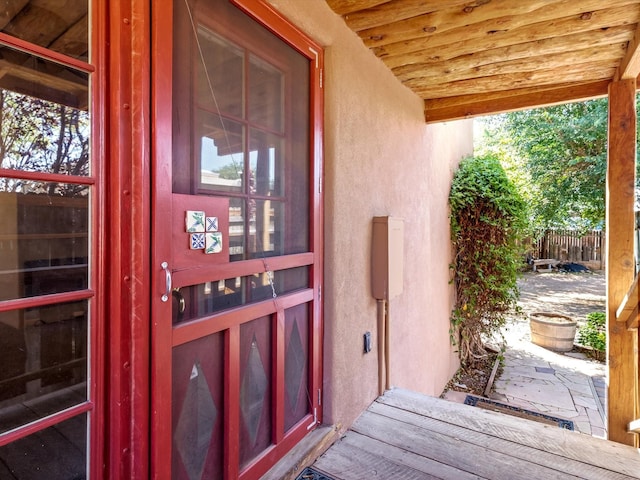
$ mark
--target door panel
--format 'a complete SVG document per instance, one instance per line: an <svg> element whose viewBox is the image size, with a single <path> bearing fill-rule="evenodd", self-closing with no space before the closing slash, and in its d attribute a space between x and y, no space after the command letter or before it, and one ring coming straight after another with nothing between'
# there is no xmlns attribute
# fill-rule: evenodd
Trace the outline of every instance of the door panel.
<svg viewBox="0 0 640 480"><path fill-rule="evenodd" d="M318 123L317 83L319 76L315 44L300 52L229 1L164 1L155 12L154 71L155 132L154 143L154 227L152 238L154 288L152 346L152 466L155 477L190 478L258 478L320 420L321 311L320 298L322 276L320 187L318 133L310 128ZM248 2L263 9L260 19L283 21L262 2ZM288 23L282 37L300 35Z"/></svg>
<svg viewBox="0 0 640 480"><path fill-rule="evenodd" d="M173 433L172 470L174 478L222 478L223 464L223 447L224 405L222 393L224 388L224 333L205 336L177 347L173 350L172 379L172 419Z"/></svg>
<svg viewBox="0 0 640 480"><path fill-rule="evenodd" d="M101 420L96 413L101 407L102 373L99 368L102 351L99 344L101 284L97 267L97 253L102 225L99 215L101 156L97 150L101 109L89 93L97 87L94 64L89 64L90 26L96 31L97 21L91 20L89 0L79 0L68 6L65 15L59 16L56 7L44 2L21 2L18 8L5 6L0 49L4 71L0 78L0 466L0 478L26 479L46 477L52 479L85 478L102 465L102 438L97 434ZM74 42L53 44L57 38L64 38L73 31Z"/></svg>

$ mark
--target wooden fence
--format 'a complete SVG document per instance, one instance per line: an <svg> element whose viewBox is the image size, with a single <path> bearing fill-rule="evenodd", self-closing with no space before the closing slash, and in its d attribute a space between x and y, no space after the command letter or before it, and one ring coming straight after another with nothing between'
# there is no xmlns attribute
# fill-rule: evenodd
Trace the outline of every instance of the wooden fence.
<svg viewBox="0 0 640 480"><path fill-rule="evenodd" d="M539 259L554 259L566 262L574 262L586 264L591 268L604 269L605 235L603 231L589 231L582 235L575 231L569 230L547 230L544 234L538 236L538 240L533 242L533 257Z"/></svg>

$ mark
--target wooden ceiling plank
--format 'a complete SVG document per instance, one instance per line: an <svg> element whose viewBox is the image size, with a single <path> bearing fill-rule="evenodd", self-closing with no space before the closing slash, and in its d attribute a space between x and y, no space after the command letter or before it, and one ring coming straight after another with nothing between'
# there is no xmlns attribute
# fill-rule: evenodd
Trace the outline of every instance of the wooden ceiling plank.
<svg viewBox="0 0 640 480"><path fill-rule="evenodd" d="M576 16L531 24L526 28L520 28L508 31L496 32L484 30L466 30L462 28L439 34L373 48L374 54L383 59L390 69L407 63L408 54L419 52L416 56L420 58L429 57L436 58L440 49L452 44L458 44L458 51L469 53L497 48L507 45L531 42L559 36L591 31L596 35L602 30L618 26L638 23L640 19L640 4L636 3L637 8L631 9L627 7L614 8L594 12L588 21Z"/></svg>
<svg viewBox="0 0 640 480"><path fill-rule="evenodd" d="M368 9L387 2L390 0L326 0L327 3L334 12L342 16L350 13Z"/></svg>
<svg viewBox="0 0 640 480"><path fill-rule="evenodd" d="M463 8L440 9L398 22L392 12L388 12L386 22L380 26L359 31L355 29L367 47L373 47L411 40L425 36L436 36L444 33L463 28L466 32L483 31L499 31L510 30L525 25L558 18L558 11L552 7L556 4L565 4L566 0L555 0L551 2L543 0L530 0L526 2L515 2L507 0L494 0L489 3L483 4L469 13ZM598 0L586 0L590 5ZM574 0L572 11L576 9Z"/></svg>
<svg viewBox="0 0 640 480"><path fill-rule="evenodd" d="M460 97L452 97L447 99L425 100L425 119L427 123L435 123L495 114L524 109L571 102L607 96L609 80L591 83L571 85L558 88L547 89L543 88L529 89L522 89L520 94L515 94L511 91L504 95L499 94L507 92L495 92L488 94L469 95Z"/></svg>
<svg viewBox="0 0 640 480"><path fill-rule="evenodd" d="M617 76L618 79L630 79L638 77L640 74L640 24L639 22L633 38L629 43L625 55L620 64Z"/></svg>
<svg viewBox="0 0 640 480"><path fill-rule="evenodd" d="M549 86L561 83L571 83L578 82L583 83L588 80L600 80L612 78L616 68L608 63L592 62L568 66L561 71L556 69L546 70L541 69L533 71L484 77L460 81L437 84L417 80L404 83L423 99L479 93L487 91L515 89L530 86Z"/></svg>
<svg viewBox="0 0 640 480"><path fill-rule="evenodd" d="M85 15L67 30L48 47L55 51L74 57L88 59L88 15Z"/></svg>
<svg viewBox="0 0 640 480"><path fill-rule="evenodd" d="M452 0L439 2L435 1L413 0L391 0L386 3L364 10L352 13L344 16L345 21L350 28L357 32L363 30L371 29L389 24L390 19L394 22L398 22L418 17L427 16L431 18L430 14L453 10L455 12L463 12L467 14L472 13L476 9L491 2L493 0ZM435 15L436 19L440 15Z"/></svg>
<svg viewBox="0 0 640 480"><path fill-rule="evenodd" d="M5 60L0 60L0 69L6 69L6 73L25 80L43 85L57 90L73 92L74 94L79 93L87 94L88 90L88 85L79 83L54 75L40 71L37 71L30 68L13 64Z"/></svg>
<svg viewBox="0 0 640 480"><path fill-rule="evenodd" d="M492 1L490 0L326 0L331 9L336 13L342 16L347 16L359 18L368 16L377 11L383 10L389 13L390 12L399 17L406 18L416 15L416 11L424 13L424 12L433 11L466 5L473 7ZM387 22L389 18L387 15Z"/></svg>
<svg viewBox="0 0 640 480"><path fill-rule="evenodd" d="M0 12L0 30L4 29L8 23L12 21L15 16L29 3L29 0L6 0L3 2L3 6Z"/></svg>
<svg viewBox="0 0 640 480"><path fill-rule="evenodd" d="M563 53L558 53L551 55L538 55L521 58L514 60L503 61L476 66L471 66L466 59L459 61L454 60L430 66L421 70L405 73L398 71L393 72L403 83L419 78L421 82L446 83L483 77L517 73L537 70L543 65L545 70L557 69L563 70L570 65L594 62L603 63L610 63L613 68L617 66L619 58L624 54L624 43L618 43L611 45L593 46L572 51L565 49Z"/></svg>
<svg viewBox="0 0 640 480"><path fill-rule="evenodd" d="M540 23L571 18L576 18L588 21L599 12L616 8L624 8L628 11L631 6L637 6L637 0L614 0L613 4L608 4L605 10L602 6L602 0L557 0L553 2L542 0L530 0L526 2L515 2L507 0L492 0L494 1L475 10L470 14L464 14L461 9L441 10L399 22L390 20L389 16L386 25L357 32L367 47L379 47L390 44L409 41L425 37L437 37L444 34L454 33L460 38L476 38L490 34L498 36L506 32ZM464 31L464 37L460 36L460 31Z"/></svg>
<svg viewBox="0 0 640 480"><path fill-rule="evenodd" d="M5 33L38 45L47 47L57 38L88 13L88 2L84 0L31 0L28 6L12 19L4 28Z"/></svg>
<svg viewBox="0 0 640 480"><path fill-rule="evenodd" d="M425 100L425 104L431 109L438 110L449 108L456 108L462 106L467 106L479 102L500 101L503 99L509 101L510 98L540 96L541 92L545 92L544 95L552 95L554 99L555 97L568 98L589 98L595 96L606 95L609 79L592 82L585 82L561 83L550 86L536 86L505 90L495 90L474 94L429 99ZM559 94L553 92L563 92Z"/></svg>
<svg viewBox="0 0 640 480"><path fill-rule="evenodd" d="M576 44L581 49L597 48L603 45L616 44L626 44L633 33L635 27L626 25L608 29L594 35L592 31L583 32L538 40L532 42L520 43L492 49L484 50L473 53L465 53L464 47L453 45L438 49L438 60L428 57L424 57L423 61L415 63L415 57L407 57L407 62L391 70L397 75L447 67L452 71L478 67L500 61L510 61L544 55L555 55L574 50Z"/></svg>

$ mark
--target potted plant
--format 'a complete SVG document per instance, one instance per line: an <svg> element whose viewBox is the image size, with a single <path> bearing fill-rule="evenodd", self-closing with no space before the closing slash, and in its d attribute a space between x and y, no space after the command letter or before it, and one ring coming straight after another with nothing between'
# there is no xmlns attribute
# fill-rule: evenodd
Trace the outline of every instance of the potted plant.
<svg viewBox="0 0 640 480"><path fill-rule="evenodd" d="M568 316L551 312L534 312L529 315L531 337L532 343L554 351L563 352L571 351L573 347L576 333L577 322Z"/></svg>

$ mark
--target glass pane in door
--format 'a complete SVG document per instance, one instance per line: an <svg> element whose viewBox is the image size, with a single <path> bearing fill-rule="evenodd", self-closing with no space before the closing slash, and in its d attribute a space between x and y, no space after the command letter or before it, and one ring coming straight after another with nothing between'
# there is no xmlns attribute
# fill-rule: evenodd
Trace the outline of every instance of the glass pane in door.
<svg viewBox="0 0 640 480"><path fill-rule="evenodd" d="M173 428L172 479L193 479L222 478L223 456L223 431L224 419L223 388L224 334L218 333L176 347L173 352L172 379L172 418Z"/></svg>
<svg viewBox="0 0 640 480"><path fill-rule="evenodd" d="M83 301L0 312L0 406L0 433L4 432L81 403L87 399L87 301Z"/></svg>
<svg viewBox="0 0 640 480"><path fill-rule="evenodd" d="M5 43L19 39L44 47L35 55L6 46L0 46L3 70L0 80L0 168L4 169L0 182L0 330L0 435L12 441L0 449L0 478L34 479L39 478L56 479L87 478L88 411L93 408L88 380L91 376L89 345L95 320L91 314L95 288L90 278L92 234L91 214L97 180L92 175L91 143L92 139L89 87L91 67L78 61L87 59L89 1L73 0L62 8L52 6L52 2L8 2L3 12L3 32L16 38L4 38ZM67 419L69 408L74 408L75 417ZM3 467L12 473L5 477ZM33 424L44 419L49 423Z"/></svg>
<svg viewBox="0 0 640 480"><path fill-rule="evenodd" d="M308 360L309 346L309 304L302 304L285 310L285 432L291 428L306 415L310 413L311 395L309 388L309 364Z"/></svg>
<svg viewBox="0 0 640 480"><path fill-rule="evenodd" d="M89 190L88 186L63 183L52 183L12 178L0 178L0 275L0 301L85 289L88 287Z"/></svg>
<svg viewBox="0 0 640 480"><path fill-rule="evenodd" d="M87 426L87 414L77 416L24 438L0 447L0 478L14 480L60 480L83 479L87 478L87 450L85 441Z"/></svg>
<svg viewBox="0 0 640 480"><path fill-rule="evenodd" d="M272 424L271 411L272 359L271 316L266 316L242 325L240 329L240 409L241 416L240 425L240 464L242 468L271 444Z"/></svg>

